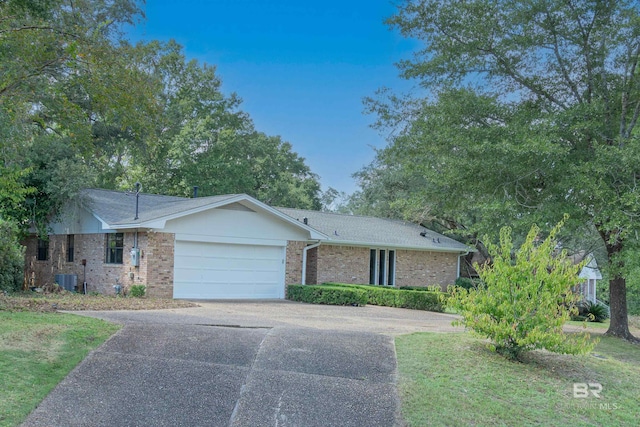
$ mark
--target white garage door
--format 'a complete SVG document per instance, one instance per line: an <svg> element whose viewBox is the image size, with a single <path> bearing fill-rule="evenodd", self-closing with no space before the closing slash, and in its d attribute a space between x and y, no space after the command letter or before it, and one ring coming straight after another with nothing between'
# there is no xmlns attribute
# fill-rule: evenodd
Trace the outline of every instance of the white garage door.
<svg viewBox="0 0 640 427"><path fill-rule="evenodd" d="M284 298L284 248L279 246L266 246L223 244L181 241L176 241L175 248L174 283L174 298L207 299L239 299Z"/></svg>

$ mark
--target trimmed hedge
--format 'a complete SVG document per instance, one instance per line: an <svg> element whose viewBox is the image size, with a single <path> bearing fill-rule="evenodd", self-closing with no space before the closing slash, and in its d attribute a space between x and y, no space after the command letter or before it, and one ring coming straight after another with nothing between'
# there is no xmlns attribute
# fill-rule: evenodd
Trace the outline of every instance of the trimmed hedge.
<svg viewBox="0 0 640 427"><path fill-rule="evenodd" d="M396 307L437 312L444 312L444 307L440 297L443 293L439 292L429 292L413 290L399 290L396 299Z"/></svg>
<svg viewBox="0 0 640 427"><path fill-rule="evenodd" d="M286 298L289 300L310 303L336 305L364 306L367 302L367 293L363 290L344 287L319 285L288 285Z"/></svg>
<svg viewBox="0 0 640 427"><path fill-rule="evenodd" d="M422 310L440 312L444 312L444 307L440 297L443 292L436 292L426 289L402 289L382 286L335 283L326 283L320 286L333 287L331 288L339 287L349 289L365 290L367 297L367 303L373 305Z"/></svg>
<svg viewBox="0 0 640 427"><path fill-rule="evenodd" d="M425 292L434 292L429 287L409 286L402 286L397 289L404 290L411 290Z"/></svg>

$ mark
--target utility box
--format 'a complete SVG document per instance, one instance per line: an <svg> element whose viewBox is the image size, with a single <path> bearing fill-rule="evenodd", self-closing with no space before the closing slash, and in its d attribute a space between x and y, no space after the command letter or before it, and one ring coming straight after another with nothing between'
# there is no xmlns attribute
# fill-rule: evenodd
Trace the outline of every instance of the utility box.
<svg viewBox="0 0 640 427"><path fill-rule="evenodd" d="M131 255L131 265L136 267L139 266L140 258L140 249L138 248L133 248L130 253Z"/></svg>
<svg viewBox="0 0 640 427"><path fill-rule="evenodd" d="M76 291L77 281L77 275L73 274L55 274L55 281L59 286L68 291Z"/></svg>

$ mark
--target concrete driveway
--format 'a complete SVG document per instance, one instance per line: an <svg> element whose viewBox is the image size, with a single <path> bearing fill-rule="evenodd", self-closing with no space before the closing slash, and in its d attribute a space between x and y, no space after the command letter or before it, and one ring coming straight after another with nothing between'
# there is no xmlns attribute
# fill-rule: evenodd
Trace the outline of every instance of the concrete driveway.
<svg viewBox="0 0 640 427"><path fill-rule="evenodd" d="M452 316L440 314L382 307L343 307L310 305L285 301L230 302L198 302L201 307L173 310L105 312L85 312L81 314L123 323L123 329L90 355L66 377L27 419L23 426L360 426L402 426L396 389L396 362L393 335L421 331L450 331Z"/></svg>

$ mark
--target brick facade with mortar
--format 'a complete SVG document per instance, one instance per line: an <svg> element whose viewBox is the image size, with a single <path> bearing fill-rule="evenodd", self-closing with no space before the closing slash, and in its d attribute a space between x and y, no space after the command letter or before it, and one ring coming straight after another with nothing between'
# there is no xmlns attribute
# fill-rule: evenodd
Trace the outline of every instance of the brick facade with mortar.
<svg viewBox="0 0 640 427"><path fill-rule="evenodd" d="M447 286L454 283L457 277L458 254L454 253L421 251L401 250L397 250L396 255L396 282L397 286L425 286L440 285L443 290L446 290Z"/></svg>
<svg viewBox="0 0 640 427"><path fill-rule="evenodd" d="M317 258L317 278L316 283L335 282L363 284L369 283L369 255L370 249L365 247L344 246L332 245L322 245L318 247Z"/></svg>
<svg viewBox="0 0 640 427"><path fill-rule="evenodd" d="M38 239L34 236L28 238L24 243L26 247L25 256L25 281L27 285L39 287L55 283L55 274L77 274L77 283L81 288L85 272L81 260L86 259L86 273L87 291L111 295L115 293L114 286L116 282L126 287L136 284L147 285L147 295L172 298L173 270L173 235L164 233L152 233L138 232L138 246L141 250L140 266L136 267L131 265L130 252L134 245L134 233L123 233L123 264L106 264L106 234L73 234L74 246L74 262L67 262L68 245L68 235L49 235L49 246L48 259L43 261L37 260L37 245ZM157 259L153 254L162 254Z"/></svg>
<svg viewBox="0 0 640 427"><path fill-rule="evenodd" d="M147 269L147 293L150 297L165 298L173 298L174 261L175 239L175 235L170 233L150 232L147 235L148 242L145 256L148 260Z"/></svg>
<svg viewBox="0 0 640 427"><path fill-rule="evenodd" d="M324 244L319 247L309 250L307 256L307 284L319 284L327 282L337 282L363 284L369 284L369 272L370 248ZM452 253L406 250L396 249L396 286L423 286L440 285L444 290L450 284L454 283L457 277L457 270L458 254ZM296 262L301 262L301 254L302 250L300 247L300 256L296 257ZM289 258L291 251L287 250L287 257Z"/></svg>
<svg viewBox="0 0 640 427"><path fill-rule="evenodd" d="M317 284L318 270L318 247L308 250L307 255L306 284Z"/></svg>
<svg viewBox="0 0 640 427"><path fill-rule="evenodd" d="M37 238L31 237L26 240L25 277L29 286L41 286L55 282L55 274L76 274L80 287L83 279L82 259L87 259L86 278L89 292L97 292L109 295L115 292L113 287L117 282L126 287L136 284L147 285L147 293L150 297L173 298L173 283L175 236L169 233L138 232L138 246L141 250L140 266L131 266L130 252L134 245L134 233L124 233L123 264L109 264L105 262L106 234L74 234L74 262L67 262L67 235L49 235L49 258L45 261L37 261ZM307 252L306 284L317 284L326 282L369 283L369 266L370 248L324 244ZM418 286L441 285L443 290L457 278L457 253L447 253L396 249L396 286ZM285 285L301 283L303 250L308 243L299 241L288 241L285 274Z"/></svg>
<svg viewBox="0 0 640 427"><path fill-rule="evenodd" d="M307 243L300 241L288 241L286 249L286 262L285 281L285 285L294 284L300 284L302 275L302 264L303 250Z"/></svg>

